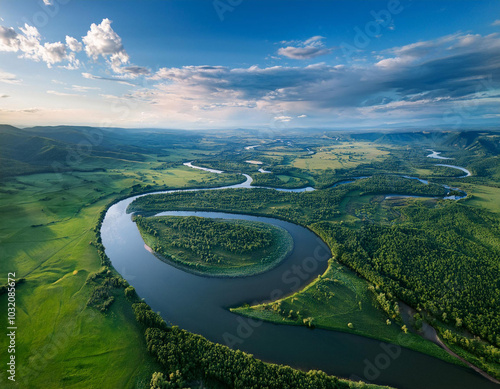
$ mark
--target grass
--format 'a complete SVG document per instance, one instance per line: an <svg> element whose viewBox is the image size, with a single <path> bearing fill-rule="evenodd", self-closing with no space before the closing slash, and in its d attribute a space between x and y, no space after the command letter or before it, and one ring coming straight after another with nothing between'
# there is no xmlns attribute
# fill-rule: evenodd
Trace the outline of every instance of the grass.
<svg viewBox="0 0 500 389"><path fill-rule="evenodd" d="M407 347L442 359L450 362L460 364L458 360L452 357L438 346L411 332L405 334L401 329L402 323L397 323L394 319L387 325L387 315L378 308L373 293L369 291L367 282L334 260L330 260L329 265L326 272L302 290L279 301L251 306L232 308L231 311L245 316L264 320L279 324L300 325L310 326L311 321L314 327L352 333L373 338Z"/></svg>
<svg viewBox="0 0 500 389"><path fill-rule="evenodd" d="M3 180L0 192L0 242L2 253L2 270L0 284L6 284L7 272L15 272L17 278L26 277L26 282L19 285L16 295L17 311L17 337L16 341L17 369L17 383L8 387L131 388L143 387L148 384L152 373L160 368L147 352L142 330L136 322L131 308L120 289L110 310L104 314L86 305L91 289L85 282L89 274L98 270L101 265L96 249L88 243L96 238L94 229L101 211L105 209L112 199L126 195L133 190L158 190L165 187L188 187L201 182L207 185L234 183L235 177L217 175L183 167L158 170L151 170L159 164L152 162L128 162L109 160L107 172L47 174L26 175ZM6 313L7 294L0 296L0 309ZM0 386L5 387L9 382L3 369L0 375ZM0 345L4 351L7 347L7 337L1 337ZM7 362L8 355L2 352L0 360L3 365Z"/></svg>
<svg viewBox="0 0 500 389"><path fill-rule="evenodd" d="M484 208L492 212L500 213L500 188L491 186L472 184L462 184L461 187L463 187L466 192L472 195L470 199L467 199L467 204L475 206Z"/></svg>
<svg viewBox="0 0 500 389"><path fill-rule="evenodd" d="M307 170L324 170L329 168L333 169L348 168L352 168L357 166L362 163L378 161L382 159L389 154L386 150L382 150L378 147L366 142L346 142L339 145L320 147L315 154L296 157L291 165L295 167Z"/></svg>

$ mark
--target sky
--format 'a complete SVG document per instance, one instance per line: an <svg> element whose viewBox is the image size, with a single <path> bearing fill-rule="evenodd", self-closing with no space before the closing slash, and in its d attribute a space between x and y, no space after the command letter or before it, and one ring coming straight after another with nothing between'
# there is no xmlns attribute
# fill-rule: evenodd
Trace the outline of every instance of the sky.
<svg viewBox="0 0 500 389"><path fill-rule="evenodd" d="M198 129L275 128L355 129L360 128L467 128L499 125L500 114L500 1L392 1L202 0L154 1L104 0L1 0L0 5L0 123L18 126L53 125L85 125L110 127Z"/></svg>

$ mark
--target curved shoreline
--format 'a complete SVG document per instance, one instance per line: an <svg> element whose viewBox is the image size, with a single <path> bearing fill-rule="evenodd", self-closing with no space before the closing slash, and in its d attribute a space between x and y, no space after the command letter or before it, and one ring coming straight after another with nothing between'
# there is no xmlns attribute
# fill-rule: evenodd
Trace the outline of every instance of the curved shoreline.
<svg viewBox="0 0 500 389"><path fill-rule="evenodd" d="M136 198L144 196L151 194L168 193L183 191L204 190L204 189L209 190L218 190L228 188L260 188L256 186L250 186L253 180L248 174L243 174L247 180L244 182L239 184L220 187L211 188L191 189L182 189L165 191L161 191L144 194L129 197L119 202L121 204L114 204L117 206L122 204L126 207ZM302 192L306 191L315 190L315 189L310 187L297 189L289 189L273 188L259 187L262 188L269 189L286 191L293 192ZM363 336L356 335L348 333L341 333L349 338L356 339L356 337L362 338L364 343L371 343L368 341L372 338L367 338ZM285 337L285 338L290 331L284 329L280 329L279 333L275 333L276 338L280 338ZM334 375L341 376L348 377L340 371L335 371L329 373ZM314 366L308 366L307 365L301 367L307 369L314 368L321 368L322 363L318 366L312 365ZM280 363L291 364L289 365L294 365L293 363L287 362L287 358L282 358ZM189 163L185 163L184 165L189 167L196 168L200 168ZM253 350L255 351L249 350L252 352L259 358L260 351ZM106 218L108 215L108 213L112 213L110 207L106 212ZM232 214L236 217L241 217L246 215ZM307 286L308 282L302 285L300 289ZM123 274L127 273L124 268L121 272ZM342 182L335 185L340 185L349 182ZM260 359L267 360L263 355ZM338 336L338 334L332 334L329 336ZM209 171L214 169L209 170L205 168L200 169ZM385 381L383 380L376 380L382 383ZM123 205L121 209L123 210L119 212L124 212ZM430 358L434 359L434 357L426 356ZM280 221L276 218L276 222ZM272 301L276 298L271 298ZM192 332L199 332L195 330L193 331ZM245 281L245 278L241 279ZM366 178L364 177L358 177L361 178ZM221 172L220 170L216 172ZM270 332L268 327L268 332ZM305 347L305 344L302 346ZM191 330L189 328L186 329ZM142 249L145 251L147 250ZM150 302L153 303L154 301ZM251 278L253 277L248 277ZM149 302L149 297L148 300ZM155 299L150 299L153 300ZM330 332L332 331L327 331ZM216 341L218 340L213 340ZM223 342L218 342L221 343ZM444 361L439 361L442 362Z"/></svg>
<svg viewBox="0 0 500 389"><path fill-rule="evenodd" d="M440 156L441 152L437 152L431 149L427 149L427 151L431 151L431 154L427 155L428 158L431 158L443 160L449 160L454 158L444 157Z"/></svg>
<svg viewBox="0 0 500 389"><path fill-rule="evenodd" d="M277 246L271 255L275 255L274 259L259 268L258 264L251 265L244 271L240 273L231 273L230 269L209 269L201 270L194 264L177 259L173 256L167 256L154 250L146 244L144 245L146 250L154 255L159 259L181 270L204 277L237 278L254 276L271 270L280 265L283 260L288 256L293 249L294 245L293 239L285 229L277 226L271 225L271 232L274 240L281 238L285 240L279 242L275 242ZM196 211L164 211L151 216L151 217L172 216L176 216L187 217L192 216L230 221L245 221L245 219L232 218L228 218L229 214L225 215L221 212L204 212L205 216L199 216ZM258 223L265 224L265 228L269 228L268 223L250 221L249 223ZM239 214L231 214L236 215L242 216ZM273 232L272 229L277 229Z"/></svg>
<svg viewBox="0 0 500 389"><path fill-rule="evenodd" d="M463 178L471 176L472 174L468 169L454 165L444 164L436 164L436 166L440 166L457 169L462 171L463 172L467 174L456 178Z"/></svg>
<svg viewBox="0 0 500 389"><path fill-rule="evenodd" d="M298 193L319 190L310 186L300 188L292 189L261 186L252 186L253 178L246 173L238 173L245 176L248 180L236 187L268 189L280 191L294 192ZM331 189L341 185L348 184L356 181L362 179L370 178L372 176L361 176L349 178L338 182L325 189ZM441 198L443 199L450 200L458 200L467 197L467 193L458 188L452 188L447 185L439 184L449 190L454 190L462 192L464 196L452 196L447 195ZM192 168L219 174L224 173L223 171L192 165L192 161L182 164ZM462 167L453 165L437 164L435 166L442 166L459 169L467 174L458 178L464 178L472 175L470 171ZM426 185L430 182L417 177L405 175L399 175L400 177L417 180ZM432 197L430 196L400 195L397 196L404 196L408 198ZM267 173L273 173L269 171L263 171ZM215 190L219 188L211 188Z"/></svg>

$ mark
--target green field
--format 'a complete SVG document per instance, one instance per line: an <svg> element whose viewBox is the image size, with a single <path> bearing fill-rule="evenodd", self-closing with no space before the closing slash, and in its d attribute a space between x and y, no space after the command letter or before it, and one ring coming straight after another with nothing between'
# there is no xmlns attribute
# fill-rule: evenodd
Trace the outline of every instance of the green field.
<svg viewBox="0 0 500 389"><path fill-rule="evenodd" d="M379 146L366 142L347 142L339 145L323 147L318 148L314 154L310 155L302 156L295 158L292 165L295 167L307 170L324 170L329 169L352 168L364 163L370 163L384 159L390 152L383 150Z"/></svg>
<svg viewBox="0 0 500 389"><path fill-rule="evenodd" d="M457 359L452 357L438 346L425 340L420 336L411 332L405 333L401 328L404 324L395 317L388 318L387 314L381 310L376 301L376 293L369 290L369 285L366 281L361 279L341 264L332 259L326 272L302 290L275 302L262 304L250 307L234 307L230 311L250 317L269 321L279 324L300 325L352 333L375 338L426 353L453 363L460 363Z"/></svg>
<svg viewBox="0 0 500 389"><path fill-rule="evenodd" d="M493 196L498 184L493 180L497 171L481 170L482 153L454 151L455 163L465 165L473 171L473 177L456 179L454 169L435 167L438 162L425 157L428 153L424 145L416 149L401 148L392 142L388 148L382 143L378 146L392 153L381 161L359 165L349 170L351 177L370 171L371 177L331 189L299 194L259 190L248 191L181 193L139 199L130 206L131 210L150 212L156 210L201 210L239 212L280 218L306 226L319 234L339 256L337 260L355 271L373 285L377 293L368 292L368 284L364 285L365 294L347 292L344 285L331 281L332 268L311 286L293 296L278 302L251 307L232 308L236 312L285 324L316 326L355 333L399 343L405 337L413 339L410 347L447 360L453 359L437 346L412 334L401 334L402 322L383 309L383 304L376 298L382 294L393 304L399 299L420 311L427 321L438 327L443 325L452 326L453 332L470 339L453 349L463 357L469 358L493 376L498 376L498 316L493 307L498 293L494 287L499 264L495 259L498 248L493 242L498 238L498 218L487 210L499 211ZM461 201L439 200L448 193L441 185L446 183L466 190L470 197ZM425 184L399 176L405 171L426 173L431 183ZM422 198L385 198L391 194L418 195ZM464 330L473 332L481 339L479 345L472 345L472 338ZM469 299L470 294L485 296L480 302L472 303ZM400 246L388 245L395 232ZM305 153L300 150L291 153L290 161ZM310 174L300 169L291 171L298 176ZM446 262L449 255L454 256L453 267ZM337 313L339 308L352 307L351 311ZM286 181L285 174L276 174L280 181ZM479 282L470 277L471 272L477 273ZM457 294L456 289L463 284L468 285ZM478 357L470 358L473 347ZM411 322L406 328L417 331ZM340 169L341 178L349 174ZM395 158L408 157L400 163ZM398 174L379 174L392 171ZM265 177L270 183L272 174ZM340 232L343 238L337 242Z"/></svg>
<svg viewBox="0 0 500 389"><path fill-rule="evenodd" d="M106 162L107 172L74 172L33 174L3 178L0 193L0 238L3 264L0 284L6 284L8 272L15 272L17 278L27 279L17 287L17 353L20 357L17 362L18 380L15 387L24 388L29 381L29 388L67 387L82 388L144 387L148 384L152 373L160 368L147 351L142 329L135 319L129 302L125 300L122 289L114 289L115 300L106 314L86 306L93 287L87 282L89 275L99 270L101 263L95 247L89 243L95 241L95 228L100 214L112 200L138 192L183 187L231 184L243 180L237 176L222 176L188 168L183 166L157 170L151 169L162 165L151 155L148 162L134 162L110 159ZM81 167L90 169L103 162L90 160ZM2 295L0 307L6 313L6 295ZM0 376L0 386L6 385L6 376L3 370ZM6 350L7 338L2 336L0 346Z"/></svg>

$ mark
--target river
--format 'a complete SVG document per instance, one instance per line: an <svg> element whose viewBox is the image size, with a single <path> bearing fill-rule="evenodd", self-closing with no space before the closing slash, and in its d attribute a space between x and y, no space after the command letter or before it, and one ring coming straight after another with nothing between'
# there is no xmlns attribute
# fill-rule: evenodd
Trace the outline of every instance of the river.
<svg viewBox="0 0 500 389"><path fill-rule="evenodd" d="M108 256L117 270L137 291L142 298L169 323L202 335L212 341L233 346L251 354L265 361L283 364L302 369L318 369L337 376L392 386L405 389L480 388L499 388L471 369L451 364L427 355L405 348L398 350L389 344L369 338L347 333L253 321L230 312L227 308L255 302L271 301L302 288L325 271L331 253L325 243L311 231L295 224L271 218L209 212L166 212L161 215L195 215L205 217L232 218L261 221L285 228L291 235L294 241L294 248L290 255L277 267L263 274L242 278L227 278L205 277L186 272L159 260L155 255L145 249L143 240L135 224L126 210L129 204L141 195L124 199L109 208L102 223L101 236ZM240 184L212 189L217 190L229 188L251 188L252 177L245 175L246 181ZM312 188L290 190L296 192L315 190Z"/></svg>

